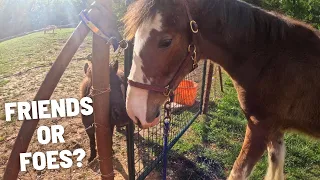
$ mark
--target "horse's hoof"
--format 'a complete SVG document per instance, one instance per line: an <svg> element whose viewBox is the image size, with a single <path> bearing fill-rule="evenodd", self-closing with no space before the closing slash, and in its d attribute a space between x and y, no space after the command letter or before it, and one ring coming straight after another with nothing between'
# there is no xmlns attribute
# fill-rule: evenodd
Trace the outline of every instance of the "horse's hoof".
<svg viewBox="0 0 320 180"><path fill-rule="evenodd" d="M94 160L90 158L89 160L88 158L88 164L89 164Z"/></svg>
<svg viewBox="0 0 320 180"><path fill-rule="evenodd" d="M88 163L90 163L96 158L96 154L92 155L91 155L88 160Z"/></svg>

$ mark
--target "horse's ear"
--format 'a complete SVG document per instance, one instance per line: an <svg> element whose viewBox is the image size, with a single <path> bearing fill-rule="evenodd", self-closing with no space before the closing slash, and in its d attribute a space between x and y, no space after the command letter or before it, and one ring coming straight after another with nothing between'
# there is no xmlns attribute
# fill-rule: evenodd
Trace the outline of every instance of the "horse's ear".
<svg viewBox="0 0 320 180"><path fill-rule="evenodd" d="M84 66L84 71L86 75L87 73L88 68L89 66L87 62Z"/></svg>
<svg viewBox="0 0 320 180"><path fill-rule="evenodd" d="M112 65L113 70L116 72L118 72L118 68L119 64L117 59Z"/></svg>

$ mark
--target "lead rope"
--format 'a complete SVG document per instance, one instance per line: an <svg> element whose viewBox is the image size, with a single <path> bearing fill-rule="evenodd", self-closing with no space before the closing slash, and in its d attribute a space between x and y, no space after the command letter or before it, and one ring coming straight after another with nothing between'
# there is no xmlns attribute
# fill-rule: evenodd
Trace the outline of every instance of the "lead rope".
<svg viewBox="0 0 320 180"><path fill-rule="evenodd" d="M167 100L164 105L164 126L163 143L163 180L166 180L167 172L167 163L168 145L168 139L170 126L171 116L171 102L173 102L173 96L170 96Z"/></svg>

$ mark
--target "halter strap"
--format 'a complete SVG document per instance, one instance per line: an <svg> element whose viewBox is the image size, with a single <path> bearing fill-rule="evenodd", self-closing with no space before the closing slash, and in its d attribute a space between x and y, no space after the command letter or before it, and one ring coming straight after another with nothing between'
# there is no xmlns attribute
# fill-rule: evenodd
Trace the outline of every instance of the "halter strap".
<svg viewBox="0 0 320 180"><path fill-rule="evenodd" d="M98 26L93 23L88 16L88 10L82 10L79 15L82 22L94 33L99 36L106 41L107 44L110 43L114 46L113 47L115 52L117 50L119 46L123 49L125 49L129 46L128 45L127 41L123 40L119 40L114 36L111 34L106 33L99 29ZM102 16L107 16L106 14L107 10L102 5L98 3L93 3L95 4L91 5L91 8L96 8L104 15Z"/></svg>
<svg viewBox="0 0 320 180"><path fill-rule="evenodd" d="M128 85L142 89L143 89L160 93L162 93L166 96L172 96L173 94L173 87L179 76L183 71L188 64L190 59L193 61L192 68L191 72L198 67L197 50L197 38L199 35L199 31L198 26L195 20L193 20L187 3L187 0L184 0L183 3L185 7L189 21L190 28L192 32L192 40L188 47L188 51L187 55L183 61L180 64L177 71L166 87L161 87L153 85L145 84L131 80L128 80Z"/></svg>

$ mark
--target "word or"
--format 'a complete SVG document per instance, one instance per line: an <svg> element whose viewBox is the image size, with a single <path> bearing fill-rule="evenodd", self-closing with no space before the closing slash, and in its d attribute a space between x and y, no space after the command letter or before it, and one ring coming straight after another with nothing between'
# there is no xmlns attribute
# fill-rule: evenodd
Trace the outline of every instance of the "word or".
<svg viewBox="0 0 320 180"><path fill-rule="evenodd" d="M49 127L45 126L40 126L37 131L37 138L39 143L44 145L49 143L52 139L52 143L58 143L58 139L60 143L64 143L65 142L63 137L64 131L64 130L63 126L59 125L54 125L52 126L51 127L51 131Z"/></svg>
<svg viewBox="0 0 320 180"><path fill-rule="evenodd" d="M60 99L59 102L56 100L44 100L28 102L21 102L5 103L5 107L6 121L11 121L11 115L15 114L14 108L17 108L18 116L18 120L27 120L55 118L59 116L62 117L72 117L76 116L80 113L87 116L93 114L92 99L89 97L85 97L80 100L74 98ZM50 105L51 113L48 113L49 110L48 105ZM29 114L31 110L31 115ZM82 107L80 110L80 106Z"/></svg>

